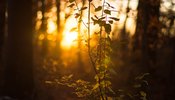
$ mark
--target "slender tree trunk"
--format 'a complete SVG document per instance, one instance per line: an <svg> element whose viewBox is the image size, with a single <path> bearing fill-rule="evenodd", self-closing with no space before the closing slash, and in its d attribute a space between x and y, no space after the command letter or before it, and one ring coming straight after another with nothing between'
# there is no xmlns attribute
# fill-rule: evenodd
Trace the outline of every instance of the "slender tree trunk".
<svg viewBox="0 0 175 100"><path fill-rule="evenodd" d="M0 95L2 91L1 92L3 77L2 79L3 74L2 76L3 70L3 63L2 65L3 60L2 55L3 55L2 51L3 51L4 40L5 28L5 14L6 4L6 0L1 0L0 3Z"/></svg>
<svg viewBox="0 0 175 100"><path fill-rule="evenodd" d="M60 45L61 41L62 33L60 22L61 22L60 15L60 4L61 6L60 2L61 4L60 0L56 0L57 12L57 35L56 48L56 53L55 51L57 57L58 55L58 58L60 58L61 50ZM61 59L59 59L59 60L60 60Z"/></svg>
<svg viewBox="0 0 175 100"><path fill-rule="evenodd" d="M2 50L4 38L5 30L5 12L6 6L5 8L6 3L5 5L5 0L1 0L0 3L0 62L2 58L1 59L2 55Z"/></svg>
<svg viewBox="0 0 175 100"><path fill-rule="evenodd" d="M43 36L45 36L43 41L42 42L42 49L41 54L42 52L41 56L45 57L47 53L48 49L47 51L48 47L47 35L46 31L47 27L47 21L45 15L46 9L45 0L41 0L42 4L41 8L42 16L42 22L40 31L43 32L41 33L45 35Z"/></svg>
<svg viewBox="0 0 175 100"><path fill-rule="evenodd" d="M8 0L8 31L7 44L7 48L6 50L7 52L5 72L5 77L4 92L5 94L14 98L18 98L18 100L31 100L34 85L33 82L33 45L32 41L33 37L32 28L32 0Z"/></svg>

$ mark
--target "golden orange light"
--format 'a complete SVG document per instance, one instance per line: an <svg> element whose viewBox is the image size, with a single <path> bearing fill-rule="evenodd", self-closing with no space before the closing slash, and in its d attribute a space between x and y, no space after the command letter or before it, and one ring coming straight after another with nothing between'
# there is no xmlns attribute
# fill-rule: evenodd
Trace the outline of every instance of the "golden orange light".
<svg viewBox="0 0 175 100"><path fill-rule="evenodd" d="M43 40L45 38L44 34L40 34L38 38L39 40Z"/></svg>
<svg viewBox="0 0 175 100"><path fill-rule="evenodd" d="M133 36L135 32L136 26L135 20L131 18L128 18L126 22L126 30L129 34L130 33L131 36Z"/></svg>
<svg viewBox="0 0 175 100"><path fill-rule="evenodd" d="M54 21L51 19L48 20L47 28L47 32L48 34L52 34L57 28L56 22L55 24Z"/></svg>
<svg viewBox="0 0 175 100"><path fill-rule="evenodd" d="M70 29L77 26L77 22L75 18L73 17L72 17L68 19L67 20L65 24L65 27L63 33L63 38L61 44L62 48L65 49L69 49L73 46L76 46L77 45L77 41L76 41L78 37L78 33L73 31L74 32L70 32Z"/></svg>
<svg viewBox="0 0 175 100"><path fill-rule="evenodd" d="M78 36L77 32L72 32L68 33L65 33L63 41L62 40L61 45L64 49L68 49L72 46L76 46L77 45L77 41L76 41Z"/></svg>

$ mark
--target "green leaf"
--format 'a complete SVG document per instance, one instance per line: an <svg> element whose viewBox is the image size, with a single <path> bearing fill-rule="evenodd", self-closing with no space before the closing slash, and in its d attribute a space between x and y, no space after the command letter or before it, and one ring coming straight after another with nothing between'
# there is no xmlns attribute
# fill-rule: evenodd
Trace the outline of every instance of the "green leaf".
<svg viewBox="0 0 175 100"><path fill-rule="evenodd" d="M99 86L99 84L97 82L93 87L92 91L93 90L96 90Z"/></svg>
<svg viewBox="0 0 175 100"><path fill-rule="evenodd" d="M71 8L76 4L71 3L73 4L71 4L68 6L66 6Z"/></svg>
<svg viewBox="0 0 175 100"><path fill-rule="evenodd" d="M97 82L99 79L98 74L97 76L96 74L94 78Z"/></svg>
<svg viewBox="0 0 175 100"><path fill-rule="evenodd" d="M146 93L144 91L140 91L140 95L144 97L146 97Z"/></svg>
<svg viewBox="0 0 175 100"><path fill-rule="evenodd" d="M97 6L99 7L95 8L95 12L102 10L102 6Z"/></svg>
<svg viewBox="0 0 175 100"><path fill-rule="evenodd" d="M105 58L104 61L104 63L108 65L110 63L110 59L109 58ZM108 67L107 65L106 67Z"/></svg>
<svg viewBox="0 0 175 100"><path fill-rule="evenodd" d="M70 3L74 2L76 0L69 0Z"/></svg>
<svg viewBox="0 0 175 100"><path fill-rule="evenodd" d="M113 17L108 17L111 19L116 20L114 21L119 21L119 18Z"/></svg>
<svg viewBox="0 0 175 100"><path fill-rule="evenodd" d="M104 13L107 14L111 15L111 11L106 9L105 8Z"/></svg>
<svg viewBox="0 0 175 100"><path fill-rule="evenodd" d="M104 25L105 31L106 33L110 34L111 30L111 25L110 24L106 24Z"/></svg>

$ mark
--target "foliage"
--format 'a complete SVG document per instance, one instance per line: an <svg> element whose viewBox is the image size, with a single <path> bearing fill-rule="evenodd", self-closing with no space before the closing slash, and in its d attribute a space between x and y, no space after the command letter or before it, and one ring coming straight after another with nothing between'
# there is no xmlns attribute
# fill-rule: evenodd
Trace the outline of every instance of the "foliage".
<svg viewBox="0 0 175 100"><path fill-rule="evenodd" d="M117 97L116 95L117 100L129 100L127 99L132 100L149 100L148 97L148 92L146 91L149 87L149 83L148 83L147 79L149 75L149 73L144 73L142 74L141 74L135 77L135 79L134 79L132 84L131 82L129 86L129 90L127 89L118 89L116 93L117 93Z"/></svg>
<svg viewBox="0 0 175 100"><path fill-rule="evenodd" d="M87 28L87 35L88 37L86 41L87 43L88 52L95 74L94 79L95 77L96 82L92 84L92 83L86 81L80 80L78 80L74 82L69 83L72 80L70 80L68 81L63 79L68 79L73 76L63 77L62 76L61 82L62 80L65 86L66 85L70 87L74 87L77 95L79 97L88 97L90 94L92 98L93 97L92 94L94 95L95 93L95 97L104 100L106 100L107 99L109 94L115 94L112 89L111 86L109 71L110 67L109 66L111 62L110 57L110 55L112 51L111 47L111 43L110 34L112 30L112 25L114 21L118 21L120 19L111 16L111 13L112 11L108 9L114 8L109 3L104 0L105 1L101 1L102 3L102 5L100 5L97 7L93 4L93 0L87 0L88 4L87 8L86 6L79 7L77 1L75 0L69 0L69 4L70 3L68 7L70 7L76 10L75 17L78 21L78 23L83 23ZM97 43L95 47L95 48L91 46L91 42L92 38L90 37L91 25L89 24L93 23L94 25L98 25L100 30L98 30L100 31L95 33L97 38ZM88 9L88 21L86 25L84 21L82 18L82 12ZM80 28L79 26L71 29L69 30L72 31L80 32ZM94 17L90 17L92 16L90 12L91 12L91 5L93 5L94 9ZM101 15L97 14L96 16L95 12L101 12ZM67 81L68 83L65 83L64 81Z"/></svg>
<svg viewBox="0 0 175 100"><path fill-rule="evenodd" d="M127 99L124 97L127 97L131 99L134 99L136 95L136 97L140 97L141 100L146 100L147 94L143 90L139 90L139 93L136 93L136 94L126 90L120 89L115 92L112 88L112 84L110 80L110 71L112 70L110 66L111 64L111 58L110 58L112 51L111 47L111 43L112 41L110 36L112 29L112 25L115 21L119 21L119 19L115 17L111 16L112 10L109 9L114 9L114 7L104 0L102 1L102 5L98 5L97 7L93 4L93 0L88 0L88 5L87 7L83 5L82 7L79 7L77 1L75 0L69 0L69 7L77 11L76 12L75 14L74 14L78 24L83 23L87 29L87 34L88 38L85 40L87 44L87 47L90 60L95 73L94 80L95 78L95 82L91 82L79 79L77 80L73 79L73 75L64 76L59 80L55 80L56 83L59 84L67 86L74 89L74 92L79 98L101 100L123 100ZM99 31L94 33L97 39L96 41L97 41L96 45L93 47L91 44L92 37L90 36L91 28L91 23L93 23L93 25L98 25L99 27ZM147 75L149 75L147 73L142 75L135 78L136 81L142 82L131 86L133 90L144 87L141 85L144 84L148 84L146 80L142 79ZM88 21L86 25L84 21L82 18L82 13L84 10L88 10ZM69 31L72 32L80 32L80 28L79 25L78 27L74 27ZM92 16L91 11L91 5L93 5L94 9L93 8L94 12L93 18ZM96 14L96 12L101 12L101 14ZM49 81L46 83L50 83Z"/></svg>

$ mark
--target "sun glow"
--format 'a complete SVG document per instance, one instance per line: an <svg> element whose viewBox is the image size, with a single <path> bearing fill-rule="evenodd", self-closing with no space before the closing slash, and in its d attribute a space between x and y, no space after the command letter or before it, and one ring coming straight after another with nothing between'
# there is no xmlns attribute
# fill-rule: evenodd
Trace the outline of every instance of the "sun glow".
<svg viewBox="0 0 175 100"><path fill-rule="evenodd" d="M77 44L76 40L77 40L78 35L77 32L68 32L70 33L65 33L63 41L62 40L61 45L64 49L67 48L68 49L72 46L76 46Z"/></svg>
<svg viewBox="0 0 175 100"><path fill-rule="evenodd" d="M47 28L47 32L48 34L52 34L57 28L56 22L55 24L54 21L51 19L48 20Z"/></svg>
<svg viewBox="0 0 175 100"><path fill-rule="evenodd" d="M65 49L69 49L73 46L77 46L77 41L76 41L78 37L78 33L76 32L71 32L70 29L77 26L77 21L73 18L69 18L71 19L67 19L63 33L63 38L61 44L62 48Z"/></svg>

